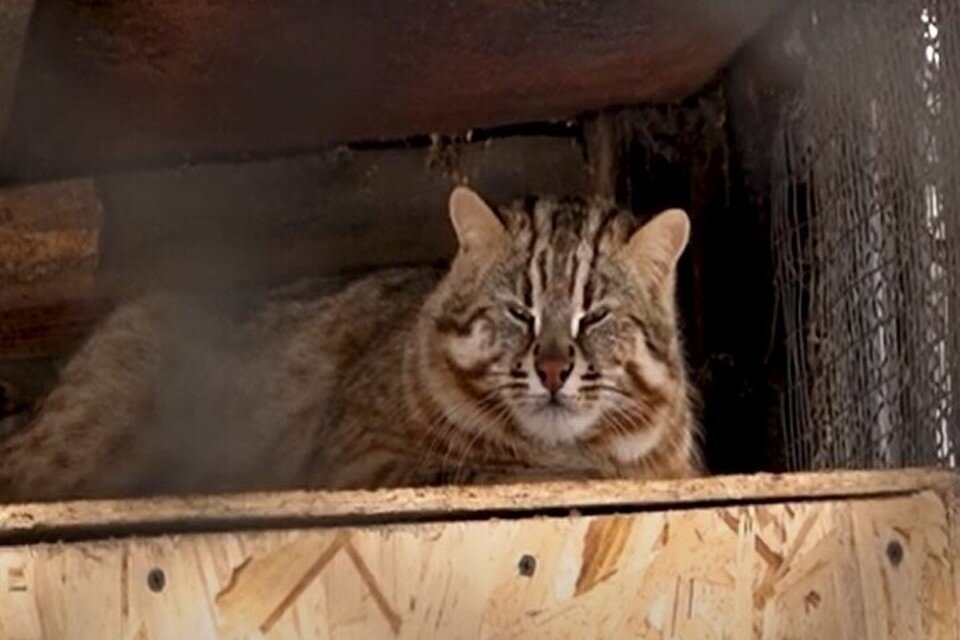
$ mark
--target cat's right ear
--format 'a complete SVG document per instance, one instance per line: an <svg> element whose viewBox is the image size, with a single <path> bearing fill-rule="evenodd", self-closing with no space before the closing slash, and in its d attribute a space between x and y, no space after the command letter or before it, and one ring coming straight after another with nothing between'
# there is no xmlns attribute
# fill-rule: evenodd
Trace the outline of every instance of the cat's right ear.
<svg viewBox="0 0 960 640"><path fill-rule="evenodd" d="M492 208L488 205L472 190L463 186L458 186L452 191L449 201L449 210L451 221L459 243L461 255L470 256L478 256L487 255L498 247L506 237L506 229Z"/></svg>

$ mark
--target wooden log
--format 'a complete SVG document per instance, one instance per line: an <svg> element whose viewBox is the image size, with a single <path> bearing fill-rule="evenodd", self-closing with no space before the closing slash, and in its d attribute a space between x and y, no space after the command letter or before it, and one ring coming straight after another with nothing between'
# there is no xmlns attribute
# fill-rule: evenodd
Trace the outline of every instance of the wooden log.
<svg viewBox="0 0 960 640"><path fill-rule="evenodd" d="M6 415L28 406L47 391L55 378L56 368L48 356L68 353L86 337L90 328L110 305L97 292L96 272L100 256L100 235L103 213L92 179L77 179L0 190L0 389L0 432Z"/></svg>
<svg viewBox="0 0 960 640"><path fill-rule="evenodd" d="M405 263L428 263L451 256L455 247L446 212L446 200L454 183L467 181L495 202L504 202L528 193L586 194L590 187L580 148L572 137L513 138L445 147L356 151L344 150L265 161L200 165L187 168L131 173L0 191L0 359L58 356L70 351L116 298L134 295L148 288L171 288L213 293L283 284L305 276Z"/></svg>
<svg viewBox="0 0 960 640"><path fill-rule="evenodd" d="M97 291L95 278L100 256L100 238L103 210L91 179L80 179L18 187L0 190L0 346L3 358L27 358L70 349L85 336L90 322L98 316L102 305Z"/></svg>
<svg viewBox="0 0 960 640"><path fill-rule="evenodd" d="M251 0L226 4L213 0L139 0L135 2L80 3L48 2L38 4L10 130L2 149L2 173L20 177L59 172L88 172L99 166L122 167L179 157L220 157L238 152L306 148L322 143L395 138L432 132L452 133L519 122L562 119L609 105L668 100L691 94L722 67L734 53L780 4L782 0L680 0L673 2L618 0L599 3L583 0L501 2L428 0L387 3L288 1L268 4Z"/></svg>
<svg viewBox="0 0 960 640"><path fill-rule="evenodd" d="M0 547L0 636L23 638L373 638L523 637L528 638L828 638L840 640L948 639L958 634L958 605L953 593L957 561L951 525L955 482L941 476L936 489L924 481L909 487L889 472L859 475L856 494L809 501L808 491L826 497L840 475L802 476L802 493L782 492L772 499L762 488L769 479L725 479L739 499L735 502L703 502L685 494L692 482L655 483L654 495L676 494L682 501L640 504L618 499L616 511L590 511L543 517L542 506L559 501L569 486L543 485L473 489L476 499L496 508L511 491L524 507L508 519L454 512L432 521L345 523L332 527L303 526L256 529L225 521L218 532L188 535L160 531L149 537L83 538L55 545L25 542ZM592 492L605 504L625 483L592 482L575 486L580 507L593 504ZM347 494L382 507L404 502L401 491ZM275 493L272 504L283 511L288 495ZM643 495L643 483L633 483L632 498ZM893 483L904 489L893 495L883 493ZM83 510L83 503L59 507Z"/></svg>
<svg viewBox="0 0 960 640"><path fill-rule="evenodd" d="M6 287L53 281L69 275L87 275L94 273L99 255L99 235L102 213L100 202L95 192L93 181L88 178L0 190L0 287Z"/></svg>

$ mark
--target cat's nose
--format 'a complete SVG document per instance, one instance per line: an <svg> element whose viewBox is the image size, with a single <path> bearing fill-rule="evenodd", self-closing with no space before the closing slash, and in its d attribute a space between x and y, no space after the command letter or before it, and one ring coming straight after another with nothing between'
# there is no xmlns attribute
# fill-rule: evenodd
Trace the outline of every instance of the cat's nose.
<svg viewBox="0 0 960 640"><path fill-rule="evenodd" d="M549 358L535 361L535 368L538 376L546 389L552 393L559 391L572 372L574 364L572 359L558 358Z"/></svg>

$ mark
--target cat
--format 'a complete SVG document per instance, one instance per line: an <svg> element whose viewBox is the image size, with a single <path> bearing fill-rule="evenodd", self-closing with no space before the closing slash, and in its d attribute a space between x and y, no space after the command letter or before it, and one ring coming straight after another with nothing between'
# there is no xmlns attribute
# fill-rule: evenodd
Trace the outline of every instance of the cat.
<svg viewBox="0 0 960 640"><path fill-rule="evenodd" d="M233 322L184 297L154 294L117 308L71 360L31 423L0 441L0 500L32 500L295 488L343 489L591 478L680 478L701 474L694 418L674 304L676 263L689 238L689 220L679 208L665 211L643 225L608 201L527 197L497 211L462 185L449 196L449 215L460 247L448 268L395 268L376 272L309 299L274 299L242 321Z"/></svg>

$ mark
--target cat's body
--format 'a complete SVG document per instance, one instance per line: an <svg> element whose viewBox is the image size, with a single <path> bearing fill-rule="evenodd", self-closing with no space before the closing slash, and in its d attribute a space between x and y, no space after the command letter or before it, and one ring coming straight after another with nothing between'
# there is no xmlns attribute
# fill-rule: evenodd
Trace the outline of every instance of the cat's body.
<svg viewBox="0 0 960 640"><path fill-rule="evenodd" d="M686 241L686 217L664 215L638 233L629 216L602 203L527 201L502 212L500 221L471 191L457 190L450 207L462 249L447 274L431 268L395 269L372 274L312 300L274 300L240 321L184 298L154 295L118 309L75 356L32 423L0 443L0 499L29 499L303 487L355 488L548 478L688 476L696 472L694 426L673 309L673 266Z"/></svg>

